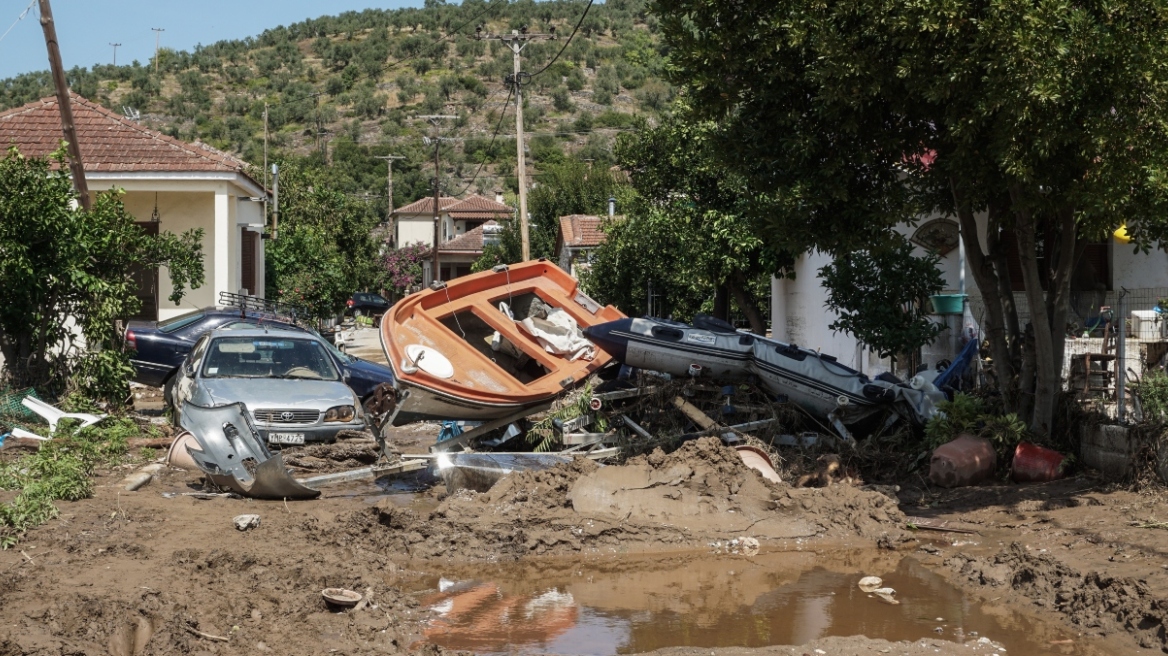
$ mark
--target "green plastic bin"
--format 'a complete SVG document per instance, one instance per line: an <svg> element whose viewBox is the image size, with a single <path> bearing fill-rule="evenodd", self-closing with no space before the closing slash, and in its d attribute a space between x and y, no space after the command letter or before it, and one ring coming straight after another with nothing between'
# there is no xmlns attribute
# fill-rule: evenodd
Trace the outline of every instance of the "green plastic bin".
<svg viewBox="0 0 1168 656"><path fill-rule="evenodd" d="M965 294L939 294L930 297L935 313L942 315L963 314L964 302L967 297Z"/></svg>

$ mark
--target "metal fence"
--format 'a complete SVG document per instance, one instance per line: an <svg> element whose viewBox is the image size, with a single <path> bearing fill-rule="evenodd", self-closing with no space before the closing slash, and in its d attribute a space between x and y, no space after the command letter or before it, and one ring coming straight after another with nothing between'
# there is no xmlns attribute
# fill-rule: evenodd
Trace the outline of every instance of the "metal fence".
<svg viewBox="0 0 1168 656"><path fill-rule="evenodd" d="M1168 313L1162 313L1157 309L1162 298L1168 306L1168 287L1072 292L1066 329L1062 375L1063 387L1071 391L1072 365L1074 360L1088 354L1112 354L1117 356L1122 349L1122 366L1117 362L1112 363L1115 389L1123 388L1125 383L1143 378L1152 369L1162 369L1168 356ZM1024 294L1014 293L1020 326L1030 323L1029 305ZM971 297L969 307L973 319L984 326L985 306L980 297ZM1114 417L1120 413L1117 395L1113 393L1108 401L1104 401L1098 407ZM1124 338L1121 350L1116 334L1122 328ZM1124 405L1131 408L1130 399L1126 399Z"/></svg>

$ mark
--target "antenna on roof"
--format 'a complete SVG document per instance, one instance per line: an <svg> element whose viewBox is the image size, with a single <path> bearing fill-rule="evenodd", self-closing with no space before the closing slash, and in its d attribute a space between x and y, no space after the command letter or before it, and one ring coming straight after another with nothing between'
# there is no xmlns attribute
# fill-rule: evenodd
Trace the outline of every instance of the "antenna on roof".
<svg viewBox="0 0 1168 656"><path fill-rule="evenodd" d="M126 106L123 106L123 114L126 119L137 122L140 121L141 116L140 111L134 108Z"/></svg>

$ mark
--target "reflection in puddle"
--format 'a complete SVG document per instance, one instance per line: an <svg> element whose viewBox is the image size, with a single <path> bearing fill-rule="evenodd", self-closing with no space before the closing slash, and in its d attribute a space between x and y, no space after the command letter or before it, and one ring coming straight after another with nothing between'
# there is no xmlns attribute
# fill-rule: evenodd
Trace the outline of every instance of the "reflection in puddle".
<svg viewBox="0 0 1168 656"><path fill-rule="evenodd" d="M1039 656L1100 654L1082 644L1050 644L1073 637L1071 632L992 607L982 607L912 559L892 560L876 553L818 555L805 552L766 554L751 559L658 557L589 563L526 563L467 572L450 572L447 577L429 583L433 592L421 600L435 614L425 634L427 641L444 647L486 653L610 654L639 652L677 646L717 647L803 644L821 637L863 635L892 641L937 638L962 642L985 636L1007 648L1008 652ZM856 582L865 574L880 576L897 591L898 606L858 590Z"/></svg>

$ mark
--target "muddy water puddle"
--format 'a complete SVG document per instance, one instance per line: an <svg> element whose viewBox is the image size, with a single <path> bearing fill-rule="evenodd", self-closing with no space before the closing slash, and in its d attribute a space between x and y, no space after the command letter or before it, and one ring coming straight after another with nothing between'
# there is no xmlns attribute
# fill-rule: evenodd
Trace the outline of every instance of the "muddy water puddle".
<svg viewBox="0 0 1168 656"><path fill-rule="evenodd" d="M758 647L770 645L800 645L822 637L860 635L892 641L937 638L961 643L985 637L1003 648L1002 653L1036 656L1084 656L1104 653L1083 643L1071 630L1042 623L992 604L986 605L968 597L914 559L870 553L823 553L765 553L749 558L709 555L612 558L586 562L536 562L448 570L422 580L421 601L433 614L425 634L427 641L444 647L483 653L534 654L604 654L644 652L667 647ZM876 575L896 591L896 605L859 590L856 583L865 575ZM977 653L994 653L992 646Z"/></svg>

